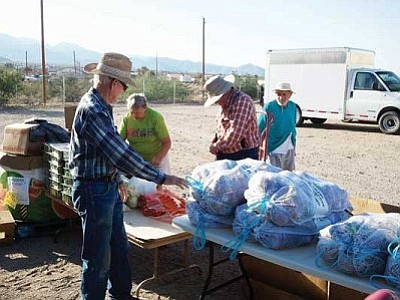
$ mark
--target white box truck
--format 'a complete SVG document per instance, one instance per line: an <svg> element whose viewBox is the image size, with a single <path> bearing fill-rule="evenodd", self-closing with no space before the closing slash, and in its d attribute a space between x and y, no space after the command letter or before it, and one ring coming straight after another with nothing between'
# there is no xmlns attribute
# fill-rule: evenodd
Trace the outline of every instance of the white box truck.
<svg viewBox="0 0 400 300"><path fill-rule="evenodd" d="M265 74L265 87L264 102L274 98L273 89L278 82L290 82L295 93L292 97L297 106L297 125L300 126L304 121L309 119L312 123L321 124L328 119L333 119L345 121L364 121L377 123L382 132L390 134L400 134L400 79L393 71L374 69L374 51L345 47L321 48L278 50L268 50Z"/></svg>

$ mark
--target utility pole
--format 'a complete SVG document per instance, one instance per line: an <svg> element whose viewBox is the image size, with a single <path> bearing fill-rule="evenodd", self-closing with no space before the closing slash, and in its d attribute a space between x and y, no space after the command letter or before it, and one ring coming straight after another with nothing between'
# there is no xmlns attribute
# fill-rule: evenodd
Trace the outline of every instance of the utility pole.
<svg viewBox="0 0 400 300"><path fill-rule="evenodd" d="M156 51L156 62L155 75L157 78L158 72L158 54Z"/></svg>
<svg viewBox="0 0 400 300"><path fill-rule="evenodd" d="M28 76L28 51L25 51L26 56L25 67L25 75Z"/></svg>
<svg viewBox="0 0 400 300"><path fill-rule="evenodd" d="M75 78L76 76L76 64L75 55L75 51L73 51L73 58L74 70Z"/></svg>
<svg viewBox="0 0 400 300"><path fill-rule="evenodd" d="M40 0L41 14L41 48L42 54L41 52L42 62L42 90L43 106L46 106L46 79L45 74L46 76L45 56L45 52L44 35L43 7L43 0Z"/></svg>
<svg viewBox="0 0 400 300"><path fill-rule="evenodd" d="M202 100L204 103L205 98L205 95L203 87L205 82L205 19L203 16L203 22L202 29L203 27L202 34L203 38L202 49L202 80L201 84L202 94Z"/></svg>

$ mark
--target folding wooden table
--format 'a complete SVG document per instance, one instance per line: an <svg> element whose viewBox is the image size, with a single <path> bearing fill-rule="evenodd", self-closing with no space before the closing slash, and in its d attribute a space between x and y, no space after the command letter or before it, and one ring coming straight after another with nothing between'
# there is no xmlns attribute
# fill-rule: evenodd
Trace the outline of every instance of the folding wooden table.
<svg viewBox="0 0 400 300"><path fill-rule="evenodd" d="M129 240L132 244L144 249L152 249L154 257L153 270L153 276L142 281L137 286L135 292L138 298L139 293L144 284L163 277L167 277L189 269L197 269L199 274L202 272L198 265L189 265L188 259L189 245L189 239L192 235L180 229L174 227L170 224L159 221L145 216L137 209L124 212L124 220L126 232ZM180 241L184 241L184 246L182 260L182 267L171 271L160 274L158 273L159 255L159 248L163 246L173 244Z"/></svg>

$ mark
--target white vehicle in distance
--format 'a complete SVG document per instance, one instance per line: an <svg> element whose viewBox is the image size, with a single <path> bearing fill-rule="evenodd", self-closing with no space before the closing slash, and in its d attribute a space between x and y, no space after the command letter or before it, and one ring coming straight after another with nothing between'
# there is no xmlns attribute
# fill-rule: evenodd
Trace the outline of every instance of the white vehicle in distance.
<svg viewBox="0 0 400 300"><path fill-rule="evenodd" d="M297 107L297 126L301 125L306 119L315 124L322 124L328 119L347 121L362 121L376 123L382 132L388 134L400 134L400 79L394 72L387 70L374 69L374 51L344 47L336 47L334 48L321 48L274 50L267 50L267 60L265 72L265 93L264 102L273 98L273 87L280 82L291 82L293 90L297 93L293 97Z"/></svg>

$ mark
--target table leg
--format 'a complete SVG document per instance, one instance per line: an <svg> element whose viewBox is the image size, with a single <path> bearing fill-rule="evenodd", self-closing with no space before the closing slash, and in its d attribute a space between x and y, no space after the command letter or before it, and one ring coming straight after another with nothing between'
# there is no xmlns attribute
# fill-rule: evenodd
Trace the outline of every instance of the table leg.
<svg viewBox="0 0 400 300"><path fill-rule="evenodd" d="M253 299L253 293L251 285L246 273L245 273L239 258L239 266L242 274L229 280L218 285L212 288L209 288L213 273L214 267L225 262L230 261L229 257L215 262L214 255L215 255L214 248L214 243L208 241L209 247L209 261L208 272L206 280L203 289L202 293L198 299L203 300L206 296L241 279L244 278L249 287L250 293L250 299Z"/></svg>
<svg viewBox="0 0 400 300"><path fill-rule="evenodd" d="M238 253L238 258L239 266L243 275L244 280L245 279L247 285L248 285L250 296L249 294L249 299L252 300L253 300L254 297L253 290L250 280L243 266L243 261L242 259L244 255L247 255L243 253Z"/></svg>
<svg viewBox="0 0 400 300"><path fill-rule="evenodd" d="M197 265L189 265L188 261L188 257L189 245L188 240L184 240L183 259L183 266L180 268L164 273L160 275L158 274L159 254L159 247L153 249L154 262L153 263L153 276L140 282L137 287L136 286L135 293L136 297L139 297L140 290L144 284L160 278L173 275L189 269L197 269L199 274L201 274L201 270L199 266Z"/></svg>

